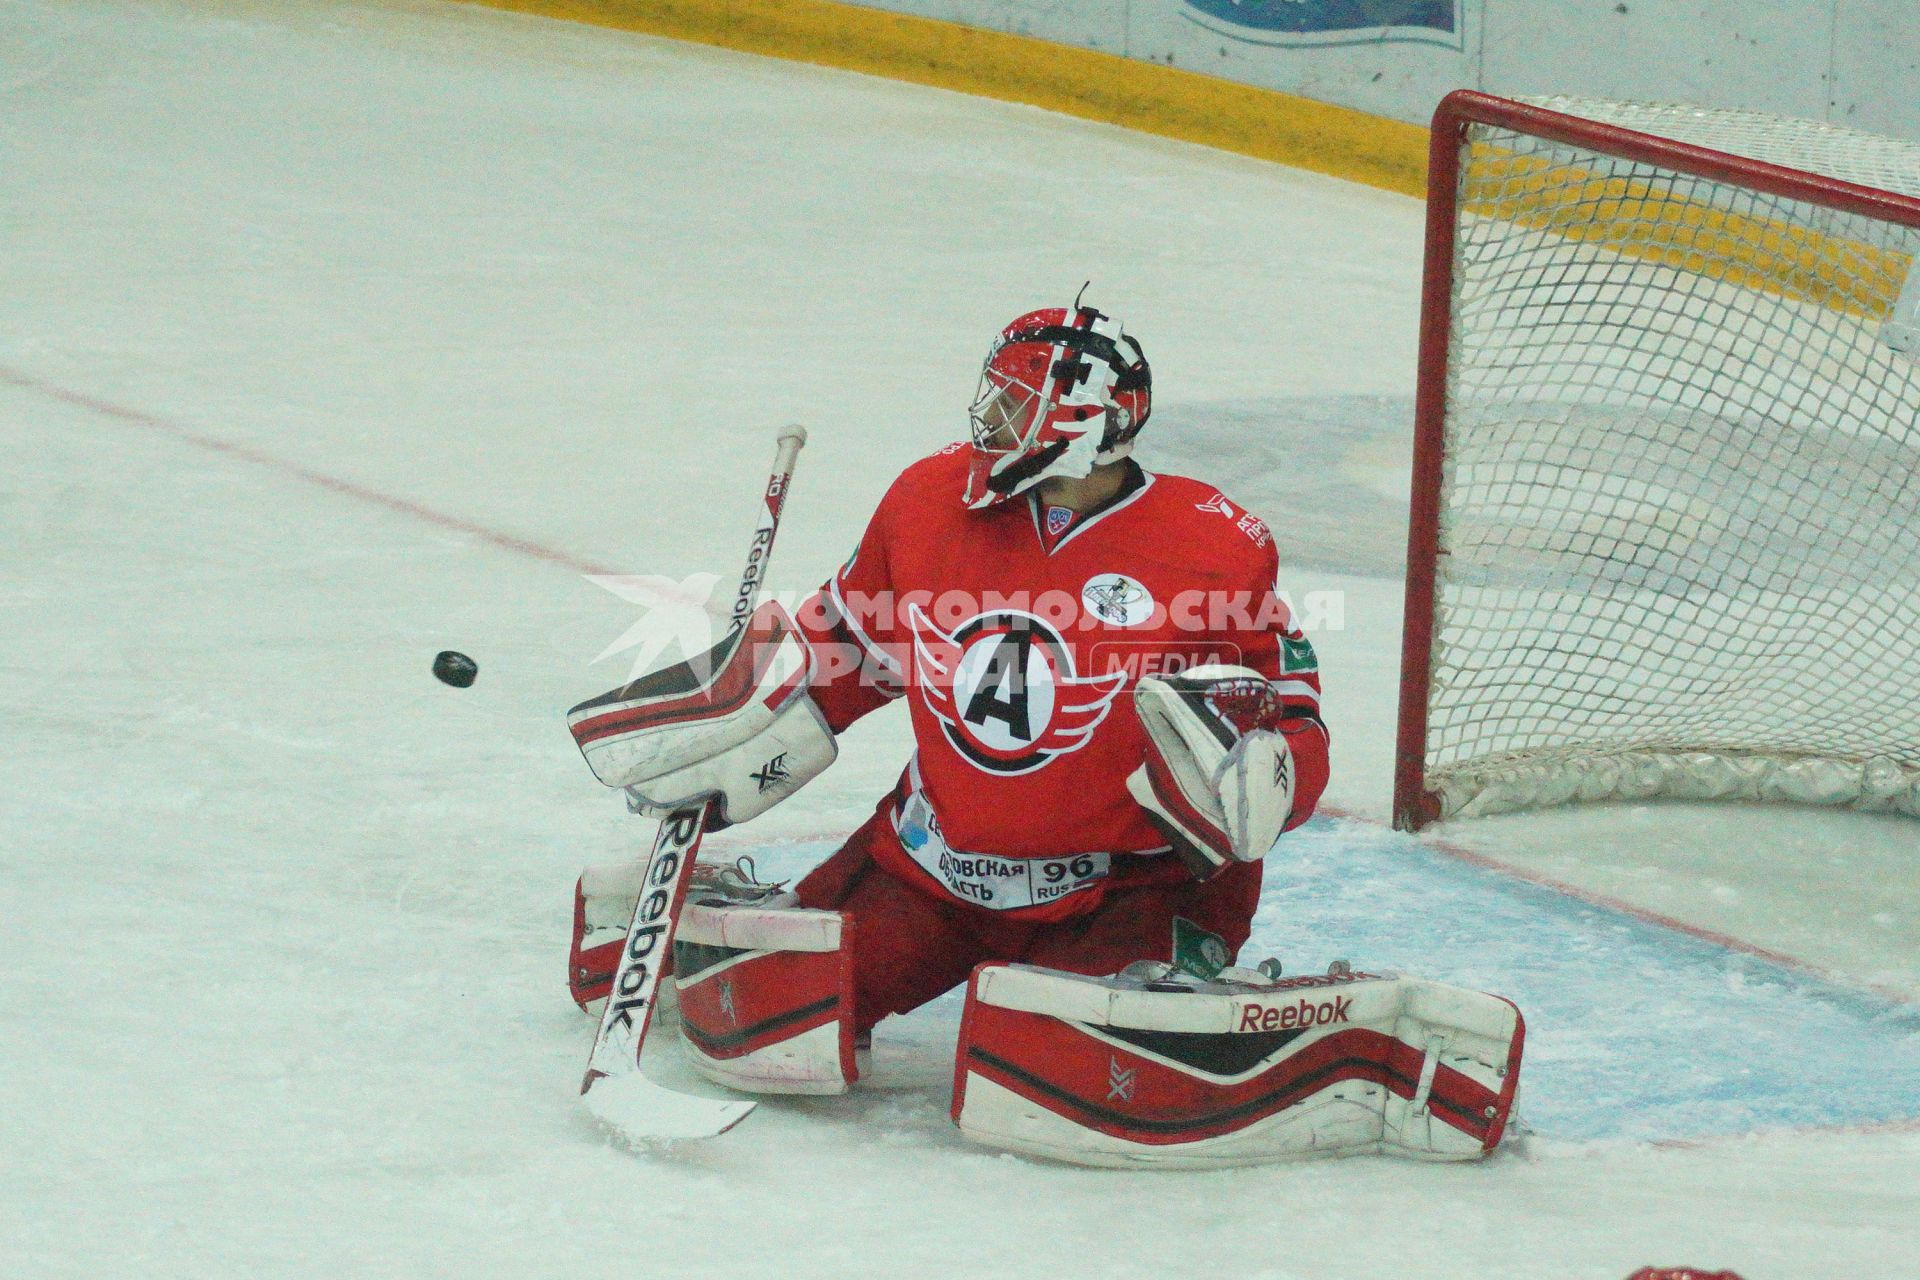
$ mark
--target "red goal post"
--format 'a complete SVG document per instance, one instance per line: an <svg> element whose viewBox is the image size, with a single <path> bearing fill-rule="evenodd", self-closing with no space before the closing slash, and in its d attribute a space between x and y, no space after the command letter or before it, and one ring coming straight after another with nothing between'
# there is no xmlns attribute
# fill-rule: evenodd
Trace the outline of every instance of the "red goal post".
<svg viewBox="0 0 1920 1280"><path fill-rule="evenodd" d="M1577 801L1666 797L1844 804L1920 815L1920 277L1920 146L1810 122L1681 106L1500 98L1464 90L1446 97L1433 119L1394 814L1396 826Z"/></svg>

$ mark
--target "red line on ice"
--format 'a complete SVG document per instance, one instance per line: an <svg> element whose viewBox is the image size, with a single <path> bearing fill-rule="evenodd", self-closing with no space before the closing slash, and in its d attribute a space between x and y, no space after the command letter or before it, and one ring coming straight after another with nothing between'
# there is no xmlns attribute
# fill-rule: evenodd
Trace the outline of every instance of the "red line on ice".
<svg viewBox="0 0 1920 1280"><path fill-rule="evenodd" d="M0 380L124 423L152 430L210 452L234 458L307 482L318 487L402 514L435 526L468 534L497 548L521 554L586 575L613 575L615 571L521 537L491 529L479 523L281 458L260 449L215 438L133 408L53 384L0 365Z"/></svg>

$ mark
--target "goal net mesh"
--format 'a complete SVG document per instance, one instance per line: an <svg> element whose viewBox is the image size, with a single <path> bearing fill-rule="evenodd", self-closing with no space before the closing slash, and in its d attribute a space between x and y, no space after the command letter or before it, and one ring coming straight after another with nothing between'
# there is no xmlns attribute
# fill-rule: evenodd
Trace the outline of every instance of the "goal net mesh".
<svg viewBox="0 0 1920 1280"><path fill-rule="evenodd" d="M1482 123L1467 130L1459 179L1425 766L1442 817L1599 799L1744 797L1920 811L1920 354L1897 351L1896 306L1920 241L1909 227L1743 186L1740 176L1697 177L1650 159L1632 161ZM1530 101L1557 111L1908 196L1920 197L1920 146L1754 113L1553 98Z"/></svg>

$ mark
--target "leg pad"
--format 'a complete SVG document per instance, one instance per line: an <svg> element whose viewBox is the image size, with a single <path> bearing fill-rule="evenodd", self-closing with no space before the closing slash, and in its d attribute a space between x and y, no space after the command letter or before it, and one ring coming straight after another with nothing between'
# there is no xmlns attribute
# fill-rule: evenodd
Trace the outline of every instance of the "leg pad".
<svg viewBox="0 0 1920 1280"><path fill-rule="evenodd" d="M729 1087L755 1093L844 1094L860 1074L853 1017L851 946L854 928L840 913L783 906L744 906L713 902L690 902L682 915L673 950L681 1032L691 1062L704 1077Z"/></svg>
<svg viewBox="0 0 1920 1280"><path fill-rule="evenodd" d="M1518 1010L1505 999L1395 974L1350 972L1278 981L1168 981L1136 976L1093 978L1022 965L986 964L977 969L969 987L956 1063L953 1116L966 1137L985 1144L1086 1165L1213 1167L1317 1156L1382 1152L1436 1160L1477 1159L1499 1143L1516 1094L1524 1029Z"/></svg>

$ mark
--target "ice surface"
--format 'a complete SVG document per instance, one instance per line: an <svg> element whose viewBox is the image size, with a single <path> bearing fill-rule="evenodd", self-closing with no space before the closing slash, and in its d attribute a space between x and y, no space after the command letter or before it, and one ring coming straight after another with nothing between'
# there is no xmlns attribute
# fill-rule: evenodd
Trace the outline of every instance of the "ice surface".
<svg viewBox="0 0 1920 1280"><path fill-rule="evenodd" d="M1912 829L1882 819L1658 809L1501 819L1443 833L1512 865L1803 959L1826 978L1516 882L1384 833L1399 606L1389 569L1406 464L1397 406L1411 387L1421 210L1407 199L1013 106L619 34L438 4L12 0L0 12L0 743L0 1273L10 1277L669 1276L1246 1276L1616 1277L1652 1261L1735 1266L1753 1279L1910 1276L1920 1249L1920 1132L1912 1131L1913 1034L1893 995L1919 992ZM960 433L986 335L1034 301L1065 299L1088 277L1152 353L1158 397L1144 460L1213 475L1285 530L1309 525L1286 585L1319 600L1339 810L1278 863L1254 943L1298 968L1346 953L1525 992L1531 1140L1485 1165L1441 1169L1377 1159L1164 1177L1065 1169L970 1148L946 1122L955 998L880 1028L874 1079L845 1099L775 1100L720 1140L637 1151L596 1124L576 1095L591 1029L561 988L570 888L580 866L632 855L650 834L580 764L560 712L624 674L590 660L633 622L632 608L581 574L731 572L752 521L773 430L796 419L812 428L773 573L776 588L815 583L844 557L879 490L905 462ZM880 714L848 734L837 766L794 801L709 845L793 869L863 818L905 758L902 718ZM479 660L475 687L448 689L427 668L444 647ZM663 1034L647 1065L663 1086L702 1091Z"/></svg>
<svg viewBox="0 0 1920 1280"><path fill-rule="evenodd" d="M729 1131L756 1108L755 1101L715 1098L664 1088L637 1071L598 1079L583 1097L587 1110L611 1130L628 1141L640 1145L715 1138Z"/></svg>

